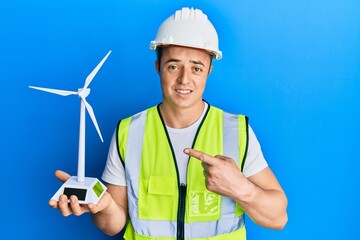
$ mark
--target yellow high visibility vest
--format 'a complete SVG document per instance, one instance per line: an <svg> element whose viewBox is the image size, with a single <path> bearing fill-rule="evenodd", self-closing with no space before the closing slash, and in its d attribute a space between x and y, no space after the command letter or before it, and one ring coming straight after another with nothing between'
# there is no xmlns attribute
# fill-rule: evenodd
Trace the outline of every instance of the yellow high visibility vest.
<svg viewBox="0 0 360 240"><path fill-rule="evenodd" d="M118 123L117 138L119 154L124 164L125 168L128 196L129 221L126 228L124 238L128 240L162 240L189 239L230 240L237 239L246 240L246 232L244 222L244 212L234 200L207 190L202 166L200 161L191 157L188 162L187 175L187 185L181 185L174 152L163 120L159 110L159 106L155 106L121 121ZM211 155L225 155L235 160L241 170L245 161L248 139L248 129L247 116L230 114L209 105L206 113L197 131L193 145L193 148Z"/></svg>

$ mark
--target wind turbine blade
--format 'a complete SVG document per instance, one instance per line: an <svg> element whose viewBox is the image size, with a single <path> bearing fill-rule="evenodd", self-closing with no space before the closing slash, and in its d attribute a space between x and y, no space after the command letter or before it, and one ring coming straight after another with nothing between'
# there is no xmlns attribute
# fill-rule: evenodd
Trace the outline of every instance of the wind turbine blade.
<svg viewBox="0 0 360 240"><path fill-rule="evenodd" d="M94 77L102 66L104 62L105 62L109 55L110 55L111 51L110 50L107 54L95 68L88 76L86 79L85 84L83 88L86 89L89 85L93 79Z"/></svg>
<svg viewBox="0 0 360 240"><path fill-rule="evenodd" d="M46 88L30 86L28 87L31 88L38 90L47 92L60 95L65 96L73 95L77 95L79 93L77 92L71 91L61 90Z"/></svg>
<svg viewBox="0 0 360 240"><path fill-rule="evenodd" d="M98 125L96 120L94 112L90 104L88 104L86 100L83 98L80 99L84 102L84 103L87 110L90 116L95 127L102 142L103 142L103 139Z"/></svg>

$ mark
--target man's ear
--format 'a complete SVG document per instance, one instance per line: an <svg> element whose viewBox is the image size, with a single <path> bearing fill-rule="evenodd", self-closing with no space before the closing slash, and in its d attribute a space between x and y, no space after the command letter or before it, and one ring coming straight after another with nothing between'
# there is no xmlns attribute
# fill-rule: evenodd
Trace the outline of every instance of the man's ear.
<svg viewBox="0 0 360 240"><path fill-rule="evenodd" d="M209 68L208 77L210 75L213 69L213 65L212 64Z"/></svg>
<svg viewBox="0 0 360 240"><path fill-rule="evenodd" d="M158 60L155 60L154 64L155 66L155 68L158 74L160 75L160 64Z"/></svg>

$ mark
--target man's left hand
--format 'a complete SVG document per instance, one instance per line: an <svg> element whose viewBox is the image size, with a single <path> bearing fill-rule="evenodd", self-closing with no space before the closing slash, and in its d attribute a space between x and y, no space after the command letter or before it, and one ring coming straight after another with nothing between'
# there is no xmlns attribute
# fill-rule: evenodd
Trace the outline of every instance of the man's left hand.
<svg viewBox="0 0 360 240"><path fill-rule="evenodd" d="M211 156L203 152L188 148L184 149L184 153L201 161L203 169L204 169L205 183L208 190L224 196L233 197L236 192L239 192L240 188L242 182L247 180L238 167L234 160L228 157L220 155Z"/></svg>

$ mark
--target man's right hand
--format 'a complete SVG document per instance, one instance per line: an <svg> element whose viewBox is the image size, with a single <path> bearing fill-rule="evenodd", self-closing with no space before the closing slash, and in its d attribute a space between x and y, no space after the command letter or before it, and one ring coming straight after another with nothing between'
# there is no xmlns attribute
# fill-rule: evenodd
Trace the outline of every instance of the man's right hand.
<svg viewBox="0 0 360 240"><path fill-rule="evenodd" d="M72 214L79 216L86 212L90 212L94 214L95 214L103 210L108 207L109 207L111 200L111 195L107 192L105 192L101 199L99 201L96 205L91 203L87 204L79 204L78 198L74 195L70 196L70 203L68 202L68 198L66 195L62 195L59 197L59 201L57 201L52 199L48 202L51 207L59 210L63 216L68 216ZM68 180L71 176L65 172L58 170L55 172L55 176L61 181L64 182Z"/></svg>

